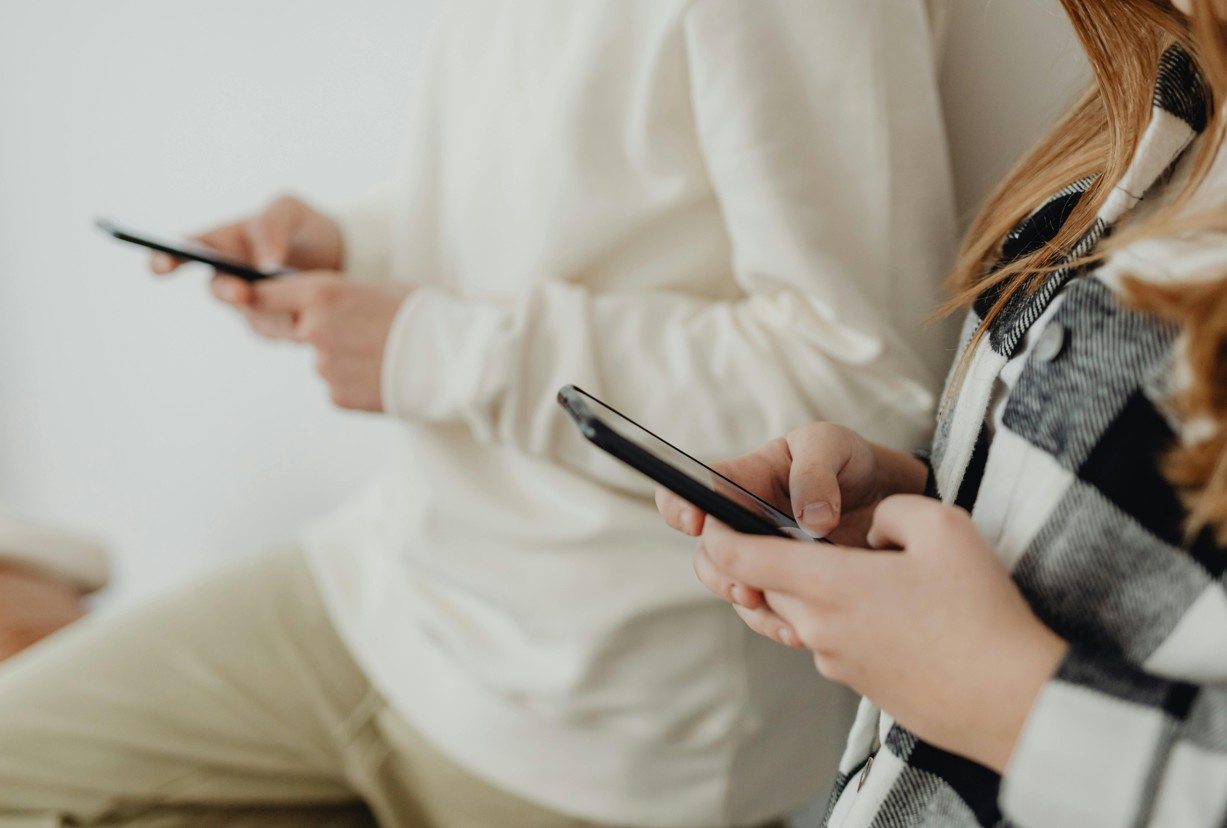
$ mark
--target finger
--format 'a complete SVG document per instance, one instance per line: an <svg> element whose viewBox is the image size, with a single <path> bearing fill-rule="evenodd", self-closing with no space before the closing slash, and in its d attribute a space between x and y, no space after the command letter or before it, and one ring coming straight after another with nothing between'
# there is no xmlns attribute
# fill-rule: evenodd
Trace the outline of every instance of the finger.
<svg viewBox="0 0 1227 828"><path fill-rule="evenodd" d="M294 221L297 208L296 202L287 198L276 199L266 210L247 221L247 231L251 246L253 258L258 268L267 271L277 270L284 266L288 258Z"/></svg>
<svg viewBox="0 0 1227 828"><path fill-rule="evenodd" d="M289 313L301 316L302 312L322 299L322 291L330 289L338 289L336 278L319 275L302 274L292 278L263 280L252 285L253 293L250 308L261 313Z"/></svg>
<svg viewBox="0 0 1227 828"><path fill-rule="evenodd" d="M659 512L667 524L675 530L692 537L696 537L701 533L704 519L703 513L687 501L662 486L657 486L655 496L655 501Z"/></svg>
<svg viewBox="0 0 1227 828"><path fill-rule="evenodd" d="M291 314L285 313L277 314L250 314L249 319L250 327L254 332L264 338L276 340L293 340L295 332L295 319Z"/></svg>
<svg viewBox="0 0 1227 828"><path fill-rule="evenodd" d="M211 280L211 290L214 296L221 301L238 308L251 308L255 297L253 286L248 282L237 277L219 274Z"/></svg>
<svg viewBox="0 0 1227 828"><path fill-rule="evenodd" d="M150 259L150 267L153 273L160 275L165 275L172 272L182 265L184 261L161 251L158 251L153 253Z"/></svg>
<svg viewBox="0 0 1227 828"><path fill-rule="evenodd" d="M714 519L708 518L701 538L707 553L722 576L751 586L755 589L795 594L809 584L837 578L841 549L835 546L814 544L786 539L739 534Z"/></svg>
<svg viewBox="0 0 1227 828"><path fill-rule="evenodd" d="M803 648L799 637L791 625L768 608L752 610L735 605L734 609L745 624L753 631L780 644L795 649Z"/></svg>
<svg viewBox="0 0 1227 828"><path fill-rule="evenodd" d="M897 495L885 499L874 512L873 521L867 536L867 541L871 549L906 549L917 532L931 532L935 523L945 518L947 513L953 513L952 509L936 500L918 495Z"/></svg>
<svg viewBox="0 0 1227 828"><path fill-rule="evenodd" d="M701 541L696 548L692 562L695 573L702 585L715 595L725 600L732 601L728 591L728 586L731 582L720 573L706 552L704 546Z"/></svg>
<svg viewBox="0 0 1227 828"><path fill-rule="evenodd" d="M190 239L211 248L228 257L247 263L253 262L251 249L244 222L236 222L191 236Z"/></svg>
<svg viewBox="0 0 1227 828"><path fill-rule="evenodd" d="M700 540L695 552L693 565L700 582L712 592L737 606L752 610L761 608L766 603L762 592L725 577L720 573L707 554L703 544Z"/></svg>
<svg viewBox="0 0 1227 828"><path fill-rule="evenodd" d="M858 443L849 430L826 423L818 423L794 432L787 437L791 460L789 486L793 513L802 527L813 534L824 537L839 526L842 507L840 475L848 463Z"/></svg>
<svg viewBox="0 0 1227 828"><path fill-rule="evenodd" d="M769 442L753 452L736 458L711 464L711 468L719 474L786 513L790 508L788 489L788 470L791 459L786 441L781 438Z"/></svg>

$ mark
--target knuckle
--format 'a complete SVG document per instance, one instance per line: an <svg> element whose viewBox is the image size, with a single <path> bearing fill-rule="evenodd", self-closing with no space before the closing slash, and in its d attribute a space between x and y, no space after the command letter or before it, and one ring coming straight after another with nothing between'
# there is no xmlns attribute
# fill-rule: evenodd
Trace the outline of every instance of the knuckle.
<svg viewBox="0 0 1227 828"><path fill-rule="evenodd" d="M275 198L269 205L266 212L279 212L296 209L302 205L301 199L289 193L283 193Z"/></svg>
<svg viewBox="0 0 1227 828"><path fill-rule="evenodd" d="M344 294L344 287L335 280L329 280L318 283L314 288L312 300L315 305L324 308L335 308L340 302Z"/></svg>
<svg viewBox="0 0 1227 828"><path fill-rule="evenodd" d="M330 398L333 404L342 408L347 408L351 407L352 401L351 396L346 389L335 385L330 387Z"/></svg>
<svg viewBox="0 0 1227 828"><path fill-rule="evenodd" d="M735 607L736 612L750 629L760 635L776 641L780 640L778 623L770 623L763 613L746 609L741 607Z"/></svg>
<svg viewBox="0 0 1227 828"><path fill-rule="evenodd" d="M298 338L308 344L315 346L322 344L322 334L321 325L311 320L301 322L298 328Z"/></svg>
<svg viewBox="0 0 1227 828"><path fill-rule="evenodd" d="M273 337L277 335L278 331L274 323L266 317L254 314L250 314L247 318L251 330L260 335L266 337Z"/></svg>
<svg viewBox="0 0 1227 828"><path fill-rule="evenodd" d="M739 607L733 596L733 589L736 583L725 577L719 577L717 583L717 592L722 599L731 604Z"/></svg>
<svg viewBox="0 0 1227 828"><path fill-rule="evenodd" d="M742 562L742 554L733 543L722 542L708 543L707 548L708 555L717 568L723 571L737 570Z"/></svg>
<svg viewBox="0 0 1227 828"><path fill-rule="evenodd" d="M328 326L313 318L310 318L301 322L299 326L299 337L302 341L319 349L328 349L332 343L332 332Z"/></svg>
<svg viewBox="0 0 1227 828"><path fill-rule="evenodd" d="M824 421L814 421L798 428L791 432L789 436L792 440L804 441L815 437L819 437L826 433L830 427L830 424Z"/></svg>
<svg viewBox="0 0 1227 828"><path fill-rule="evenodd" d="M662 487L658 487L655 494L655 503L658 510L667 523L674 528L679 528L680 518L680 509L674 499L668 491Z"/></svg>
<svg viewBox="0 0 1227 828"><path fill-rule="evenodd" d="M814 660L816 668L826 678L834 682L846 685L850 683L852 677L845 661L826 651L814 650Z"/></svg>
<svg viewBox="0 0 1227 828"><path fill-rule="evenodd" d="M804 597L807 602L817 606L826 607L832 604L829 586L827 579L815 573L806 573L799 575L797 583L797 592Z"/></svg>
<svg viewBox="0 0 1227 828"><path fill-rule="evenodd" d="M846 429L835 424L825 421L815 421L800 427L789 435L790 443L803 445L809 443L828 441L832 436L841 436Z"/></svg>
<svg viewBox="0 0 1227 828"><path fill-rule="evenodd" d="M692 557L692 568L694 573L701 583L706 584L705 573L706 575L705 563L702 558L701 552L696 552Z"/></svg>
<svg viewBox="0 0 1227 828"><path fill-rule="evenodd" d="M933 511L931 518L936 529L944 531L949 531L958 527L963 522L963 513L956 507L943 504Z"/></svg>
<svg viewBox="0 0 1227 828"><path fill-rule="evenodd" d="M811 617L807 617L794 624L794 630L801 643L808 649L816 651L823 649L825 644L824 625Z"/></svg>
<svg viewBox="0 0 1227 828"><path fill-rule="evenodd" d="M718 591L721 576L717 572L704 546L700 543L696 548L692 560L692 566L697 577L707 588L713 591Z"/></svg>

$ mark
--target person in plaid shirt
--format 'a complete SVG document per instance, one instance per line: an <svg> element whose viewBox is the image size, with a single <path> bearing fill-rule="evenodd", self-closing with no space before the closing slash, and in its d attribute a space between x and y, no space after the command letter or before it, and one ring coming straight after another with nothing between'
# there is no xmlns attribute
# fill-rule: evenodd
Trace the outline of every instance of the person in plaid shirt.
<svg viewBox="0 0 1227 828"><path fill-rule="evenodd" d="M695 567L706 586L729 599L752 628L784 644L812 649L819 671L865 696L840 767L826 822L833 826L1221 826L1227 818L1227 261L1227 159L1222 152L1227 92L1226 4L1218 0L1062 0L1095 68L1097 84L992 197L965 244L950 308L967 308L962 354L953 368L930 454L890 452L835 424L814 424L720 469L768 495L836 547L736 535L663 491L657 503L673 528L701 537Z"/></svg>

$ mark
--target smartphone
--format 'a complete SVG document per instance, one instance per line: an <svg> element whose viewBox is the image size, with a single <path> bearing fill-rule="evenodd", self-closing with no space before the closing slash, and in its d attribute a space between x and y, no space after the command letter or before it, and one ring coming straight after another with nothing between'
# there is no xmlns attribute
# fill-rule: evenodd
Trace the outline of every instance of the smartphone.
<svg viewBox="0 0 1227 828"><path fill-rule="evenodd" d="M819 541L803 530L793 518L574 385L567 385L558 392L557 400L590 442L686 500L704 512L742 533L782 537L807 541Z"/></svg>
<svg viewBox="0 0 1227 828"><path fill-rule="evenodd" d="M99 219L94 223L102 231L119 240L171 255L180 259L206 264L221 272L236 276L250 282L288 275L296 271L290 267L271 271L259 270L247 264L227 257L212 248L202 244L185 240L173 240L160 238L154 235L119 226L107 220Z"/></svg>

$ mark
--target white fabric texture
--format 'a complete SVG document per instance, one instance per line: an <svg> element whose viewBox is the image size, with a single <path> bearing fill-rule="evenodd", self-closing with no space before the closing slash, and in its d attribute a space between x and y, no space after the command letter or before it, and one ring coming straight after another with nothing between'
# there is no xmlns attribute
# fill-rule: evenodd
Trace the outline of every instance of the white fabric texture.
<svg viewBox="0 0 1227 828"><path fill-rule="evenodd" d="M390 190L343 219L347 257L362 280L391 279L417 287L399 312L385 355L382 396L403 437L385 475L345 509L313 525L305 539L331 613L359 662L395 707L452 759L499 786L560 811L609 823L672 826L747 824L772 817L812 796L828 782L849 717L843 691L820 682L809 659L758 639L694 580L690 543L666 530L655 513L648 484L586 444L553 401L558 387L574 382L704 459L735 455L818 417L845 422L871 438L904 448L921 444L930 430L944 337L923 327L953 252L954 218L926 4L917 0L584 0L453 0L444 5L423 70L404 167Z"/></svg>
<svg viewBox="0 0 1227 828"><path fill-rule="evenodd" d="M98 540L71 532L35 524L28 521L0 516L0 562L7 561L39 571L68 583L84 593L94 592L106 586L110 577L109 555L105 546Z"/></svg>

